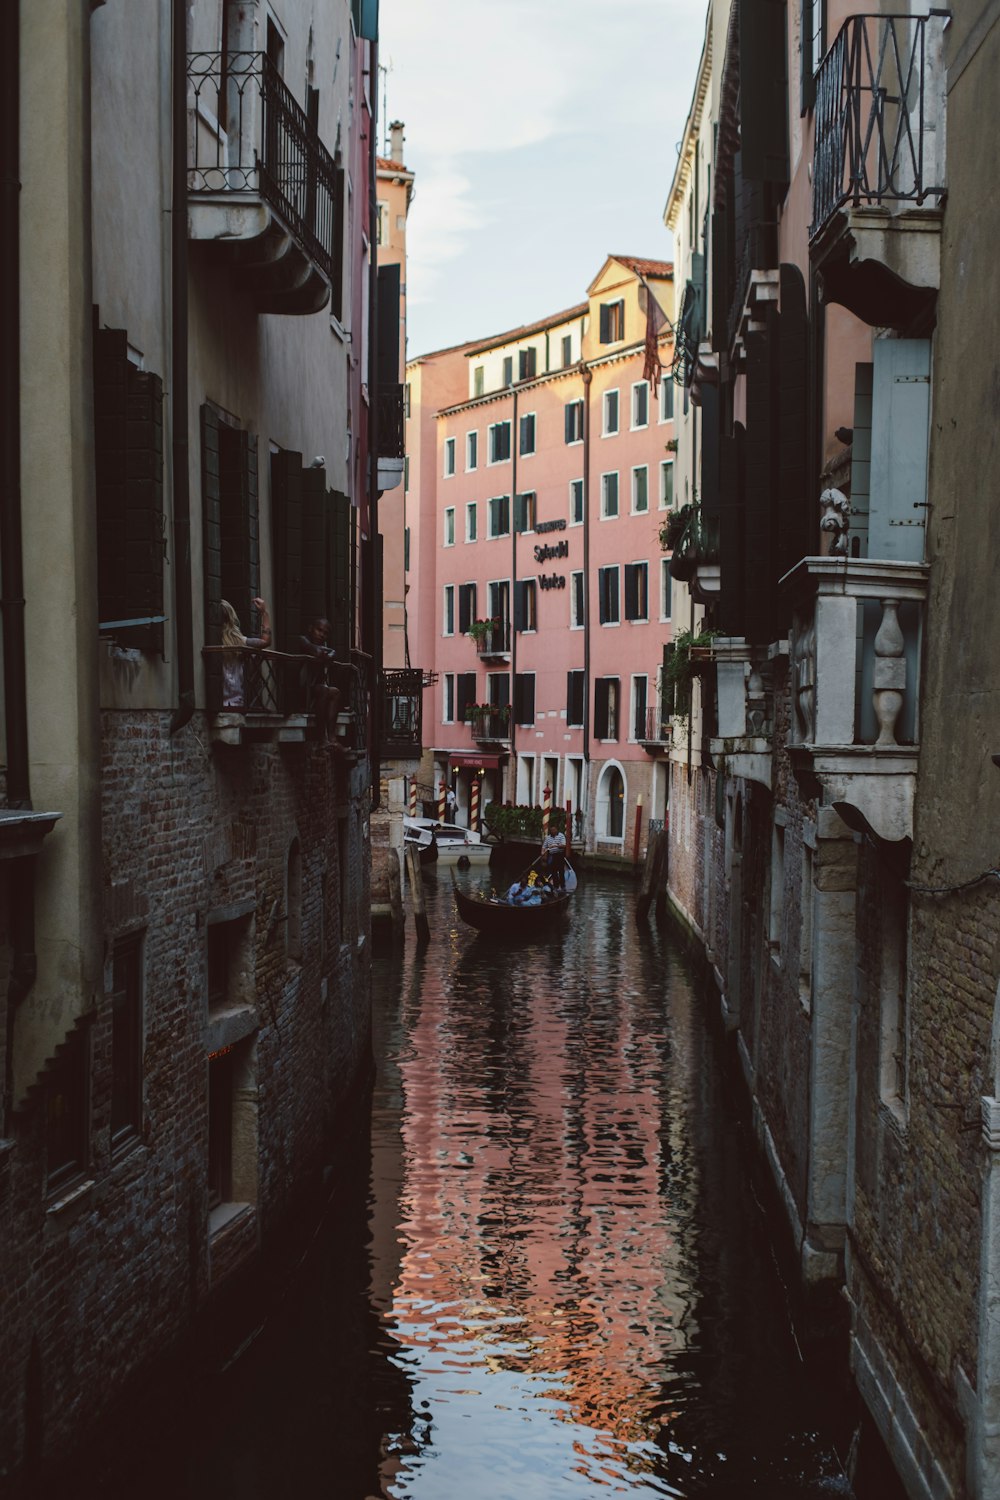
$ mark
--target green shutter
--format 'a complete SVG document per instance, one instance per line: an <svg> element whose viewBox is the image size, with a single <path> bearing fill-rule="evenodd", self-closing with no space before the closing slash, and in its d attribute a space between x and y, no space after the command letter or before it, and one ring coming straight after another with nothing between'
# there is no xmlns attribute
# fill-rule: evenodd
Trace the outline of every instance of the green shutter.
<svg viewBox="0 0 1000 1500"><path fill-rule="evenodd" d="M741 0L740 23L740 93L742 167L745 177L758 181L786 185L789 177L787 116L788 96L786 0Z"/></svg>
<svg viewBox="0 0 1000 1500"><path fill-rule="evenodd" d="M222 536L220 494L220 425L217 414L205 403L201 408L201 474L203 537L203 580L205 645L221 644L222 615L221 611L222 587ZM213 653L204 660L209 706L216 711L221 703L221 657Z"/></svg>

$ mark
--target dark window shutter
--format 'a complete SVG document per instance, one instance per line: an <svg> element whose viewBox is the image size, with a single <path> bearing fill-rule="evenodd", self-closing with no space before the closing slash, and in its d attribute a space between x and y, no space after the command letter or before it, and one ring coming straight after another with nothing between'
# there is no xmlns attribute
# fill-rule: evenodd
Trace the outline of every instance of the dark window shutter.
<svg viewBox="0 0 1000 1500"><path fill-rule="evenodd" d="M744 593L747 639L756 644L767 644L775 638L777 582L776 487L778 411L776 343L776 313L772 305L766 309L763 329L746 335L747 364L746 399L747 423L745 480Z"/></svg>
<svg viewBox="0 0 1000 1500"><path fill-rule="evenodd" d="M728 184L721 184L719 190L719 202L713 213L711 227L712 303L711 316L713 339L713 349L718 352L728 352L728 323L732 294L732 279L731 216Z"/></svg>
<svg viewBox="0 0 1000 1500"><path fill-rule="evenodd" d="M701 488L700 499L702 516L707 521L716 523L719 515L720 493L719 445L720 441L720 404L718 387L707 384L701 388L702 422L701 468Z"/></svg>
<svg viewBox="0 0 1000 1500"><path fill-rule="evenodd" d="M567 721L570 726L582 726L584 717L584 672L577 670L567 672Z"/></svg>
<svg viewBox="0 0 1000 1500"><path fill-rule="evenodd" d="M503 386L507 387L512 384L513 374L513 360L512 355L504 358L502 367L503 377Z"/></svg>
<svg viewBox="0 0 1000 1500"><path fill-rule="evenodd" d="M669 674L671 659L677 648L673 642L664 643L661 678L660 707L661 720L665 720L675 712L675 683Z"/></svg>
<svg viewBox="0 0 1000 1500"><path fill-rule="evenodd" d="M246 634L253 634L258 624L250 618L250 600L259 593L260 570L259 522L256 438L245 431L219 423L219 495L221 535L221 593L234 607Z"/></svg>
<svg viewBox="0 0 1000 1500"><path fill-rule="evenodd" d="M605 344L611 342L610 329L610 307L605 304L601 304L599 311L599 339L600 343Z"/></svg>
<svg viewBox="0 0 1000 1500"><path fill-rule="evenodd" d="M740 64L741 144L744 174L758 182L786 184L788 180L787 114L788 94L786 0L742 0L740 16Z"/></svg>
<svg viewBox="0 0 1000 1500"><path fill-rule="evenodd" d="M802 558L815 550L818 539L813 520L816 508L812 496L807 493L808 378L809 356L805 283L801 271L794 265L782 264L780 268L780 314L778 324L778 460L777 575L782 576ZM779 616L779 623L787 623L787 614Z"/></svg>
<svg viewBox="0 0 1000 1500"><path fill-rule="evenodd" d="M576 403L568 403L564 410L565 442L568 444L575 440L575 415Z"/></svg>
<svg viewBox="0 0 1000 1500"><path fill-rule="evenodd" d="M720 591L719 608L720 630L727 635L743 635L745 630L744 609L744 578L743 557L745 526L745 430L742 424L735 422L732 436L720 436Z"/></svg>
<svg viewBox="0 0 1000 1500"><path fill-rule="evenodd" d="M458 673L456 680L456 718L460 723L465 721L467 705L476 702L476 673Z"/></svg>
<svg viewBox="0 0 1000 1500"><path fill-rule="evenodd" d="M510 678L508 673L492 674L488 678L489 688L489 702L496 709L510 706Z"/></svg>
<svg viewBox="0 0 1000 1500"><path fill-rule="evenodd" d="M345 170L338 165L334 170L333 209L334 216L333 229L333 261L331 311L338 321L343 321L344 276L345 196Z"/></svg>
<svg viewBox="0 0 1000 1500"><path fill-rule="evenodd" d="M214 411L206 404L201 407L201 473L202 487L204 625L205 645L221 645L222 553L222 536L220 494L220 423ZM217 711L221 704L221 657L214 652L204 661L209 707Z"/></svg>
<svg viewBox="0 0 1000 1500"><path fill-rule="evenodd" d="M355 514L349 498L339 491L329 490L325 495L328 564L326 586L328 603L325 611L331 623L331 642L339 658L345 662L349 662L353 638L353 614L355 591L354 565L355 561L354 534Z"/></svg>
<svg viewBox="0 0 1000 1500"><path fill-rule="evenodd" d="M519 631L524 631L526 627L527 609L527 602L526 598L527 586L526 581L519 581L515 583L514 596L514 630Z"/></svg>
<svg viewBox="0 0 1000 1500"><path fill-rule="evenodd" d="M298 648L298 639L310 622L301 616L301 575L303 551L302 524L302 454L281 450L271 457L271 492L275 589L274 616L276 639L283 651L294 653Z"/></svg>
<svg viewBox="0 0 1000 1500"><path fill-rule="evenodd" d="M401 269L398 264L378 266L377 367L378 379L381 386L399 385L400 381L399 356L400 334Z"/></svg>
<svg viewBox="0 0 1000 1500"><path fill-rule="evenodd" d="M640 617L639 600L639 564L626 564L624 576L624 593L625 615L626 620L634 620Z"/></svg>
<svg viewBox="0 0 1000 1500"><path fill-rule="evenodd" d="M520 725L534 724L534 700L535 678L533 673L517 673L514 679L514 721Z"/></svg>
<svg viewBox="0 0 1000 1500"><path fill-rule="evenodd" d="M326 474L324 468L306 468L301 473L301 529L302 543L299 609L301 625L319 617L329 617L332 635L336 635L336 622L329 603L327 586L328 546L325 521L326 495ZM335 641L330 642L339 650Z"/></svg>
<svg viewBox="0 0 1000 1500"><path fill-rule="evenodd" d="M814 4L818 0L800 0L800 113L804 114L813 107L815 99L815 79L812 63L812 40L814 20Z"/></svg>
<svg viewBox="0 0 1000 1500"><path fill-rule="evenodd" d="M476 583L471 583L459 586L459 616L458 629L460 634L467 634L472 623L476 616Z"/></svg>
<svg viewBox="0 0 1000 1500"><path fill-rule="evenodd" d="M595 681L594 719L594 734L596 739L605 739L610 737L608 733L610 679L598 677Z"/></svg>

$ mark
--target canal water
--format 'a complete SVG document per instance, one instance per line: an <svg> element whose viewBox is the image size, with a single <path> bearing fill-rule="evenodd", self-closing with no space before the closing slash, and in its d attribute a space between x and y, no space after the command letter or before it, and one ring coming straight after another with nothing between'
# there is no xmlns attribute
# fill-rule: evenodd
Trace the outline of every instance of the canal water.
<svg viewBox="0 0 1000 1500"><path fill-rule="evenodd" d="M462 926L454 915L449 870L431 869L427 885L432 942L419 952L410 929L402 952L381 935L375 950L376 1078L370 1141L356 1189L336 1197L284 1294L222 1377L167 1439L128 1457L102 1494L414 1500L593 1500L602 1495L783 1499L851 1494L832 1435L832 1398L802 1362L749 1166L749 1152L732 1088L683 957L665 932L636 930L632 884L596 873L583 879L564 927L530 946L501 945ZM458 878L473 887L485 876L468 871Z"/></svg>

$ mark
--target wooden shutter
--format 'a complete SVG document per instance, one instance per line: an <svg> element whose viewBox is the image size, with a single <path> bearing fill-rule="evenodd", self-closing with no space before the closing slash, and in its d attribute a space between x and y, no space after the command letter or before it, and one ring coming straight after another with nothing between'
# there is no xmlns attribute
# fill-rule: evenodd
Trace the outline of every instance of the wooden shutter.
<svg viewBox="0 0 1000 1500"><path fill-rule="evenodd" d="M250 599L259 594L260 579L259 519L256 439L248 432L220 423L218 427L219 449L219 495L221 538L221 593L234 607L246 634L252 634L255 627L250 617Z"/></svg>
<svg viewBox="0 0 1000 1500"><path fill-rule="evenodd" d="M489 675L489 701L493 708L497 709L509 706L510 702L510 678L508 673L498 673Z"/></svg>
<svg viewBox="0 0 1000 1500"><path fill-rule="evenodd" d="M597 678L595 682L594 717L594 734L597 739L608 739L609 701L610 678Z"/></svg>
<svg viewBox="0 0 1000 1500"><path fill-rule="evenodd" d="M476 702L476 673L457 673L456 682L456 720L464 723L466 715L466 709L469 704Z"/></svg>
<svg viewBox="0 0 1000 1500"><path fill-rule="evenodd" d="M639 604L639 591L638 564L625 564L624 575L624 593L625 615L626 620L634 620L640 617Z"/></svg>
<svg viewBox="0 0 1000 1500"><path fill-rule="evenodd" d="M201 460L203 539L203 580L205 645L221 644L222 612L222 534L220 492L220 425L218 417L208 404L201 407ZM205 669L209 706L217 710L221 703L221 657L214 653L206 658Z"/></svg>
<svg viewBox="0 0 1000 1500"><path fill-rule="evenodd" d="M923 562L925 538L930 407L930 340L919 339L875 339L873 346L874 370L873 374L870 502L867 555L880 560Z"/></svg>
<svg viewBox="0 0 1000 1500"><path fill-rule="evenodd" d="M332 636L336 634L336 622L327 584L329 546L326 529L326 473L324 467L303 469L301 480L301 522L302 551L301 555L299 611L299 628L316 618L326 617L330 620ZM339 651L335 641L331 638L331 644Z"/></svg>
<svg viewBox="0 0 1000 1500"><path fill-rule="evenodd" d="M787 33L785 0L741 0L740 23L740 76L741 144L744 175L757 181L785 185L788 181L787 109L788 105Z"/></svg>
<svg viewBox="0 0 1000 1500"><path fill-rule="evenodd" d="M736 422L732 436L720 437L720 583L719 614L720 628L724 634L742 636L745 630L744 607L744 547L745 525L744 487L745 469L745 430L742 424Z"/></svg>
<svg viewBox="0 0 1000 1500"><path fill-rule="evenodd" d="M718 386L704 385L701 389L702 420L701 475L700 499L702 515L706 522L717 525L720 509L720 403Z"/></svg>
<svg viewBox="0 0 1000 1500"><path fill-rule="evenodd" d="M780 268L780 313L778 325L778 492L776 549L777 553L776 570L779 579L803 557L816 551L818 511L815 495L807 492L808 380L808 326L805 285L801 271L794 265L782 264ZM789 622L789 614L779 604L778 623L784 628Z"/></svg>
<svg viewBox="0 0 1000 1500"><path fill-rule="evenodd" d="M527 581L520 580L515 583L514 590L514 631L524 631L527 627Z"/></svg>
<svg viewBox="0 0 1000 1500"><path fill-rule="evenodd" d="M286 450L280 450L271 457L272 546L275 584L274 621L276 642L281 650L293 653L298 650L298 639L310 622L301 616L301 576L303 549L302 528L302 454Z"/></svg>
<svg viewBox="0 0 1000 1500"><path fill-rule="evenodd" d="M778 416L775 309L770 304L765 310L763 329L746 334L747 366L747 419L745 487L744 592L747 639L756 644L767 644L775 638L777 565L776 508L776 460Z"/></svg>
<svg viewBox="0 0 1000 1500"><path fill-rule="evenodd" d="M472 623L476 616L476 583L470 583L459 586L459 605L458 630L460 634L467 634Z"/></svg>
<svg viewBox="0 0 1000 1500"><path fill-rule="evenodd" d="M535 673L519 673L515 675L514 688L514 716L515 722L521 725L533 724L535 717Z"/></svg>
<svg viewBox="0 0 1000 1500"><path fill-rule="evenodd" d="M401 270L398 264L379 265L377 273L377 371L379 384L383 387L400 384L399 354L400 342Z"/></svg>
<svg viewBox="0 0 1000 1500"><path fill-rule="evenodd" d="M813 107L815 99L815 78L813 67L814 4L819 6L823 0L800 0L800 114L804 114Z"/></svg>
<svg viewBox="0 0 1000 1500"><path fill-rule="evenodd" d="M354 635L353 627L356 590L354 531L355 513L348 496L339 491L331 490L326 492L327 582L328 614L331 624L331 640L338 657L349 662Z"/></svg>

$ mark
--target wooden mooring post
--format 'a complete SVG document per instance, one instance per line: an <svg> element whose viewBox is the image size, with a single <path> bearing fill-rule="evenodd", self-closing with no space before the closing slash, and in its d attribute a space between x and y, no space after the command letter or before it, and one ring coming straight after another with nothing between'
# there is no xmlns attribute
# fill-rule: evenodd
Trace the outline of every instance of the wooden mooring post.
<svg viewBox="0 0 1000 1500"><path fill-rule="evenodd" d="M655 898L659 904L660 890L665 883L666 863L668 848L668 837L665 829L660 829L649 839L636 909L636 923L641 926L647 921L650 906Z"/></svg>
<svg viewBox="0 0 1000 1500"><path fill-rule="evenodd" d="M403 906L401 864L391 849L387 867L390 914L393 939L394 944L402 944L405 940L405 916Z"/></svg>
<svg viewBox="0 0 1000 1500"><path fill-rule="evenodd" d="M415 931L419 942L424 943L429 942L430 932L426 910L418 850L411 844L406 850L406 863L413 907Z"/></svg>

